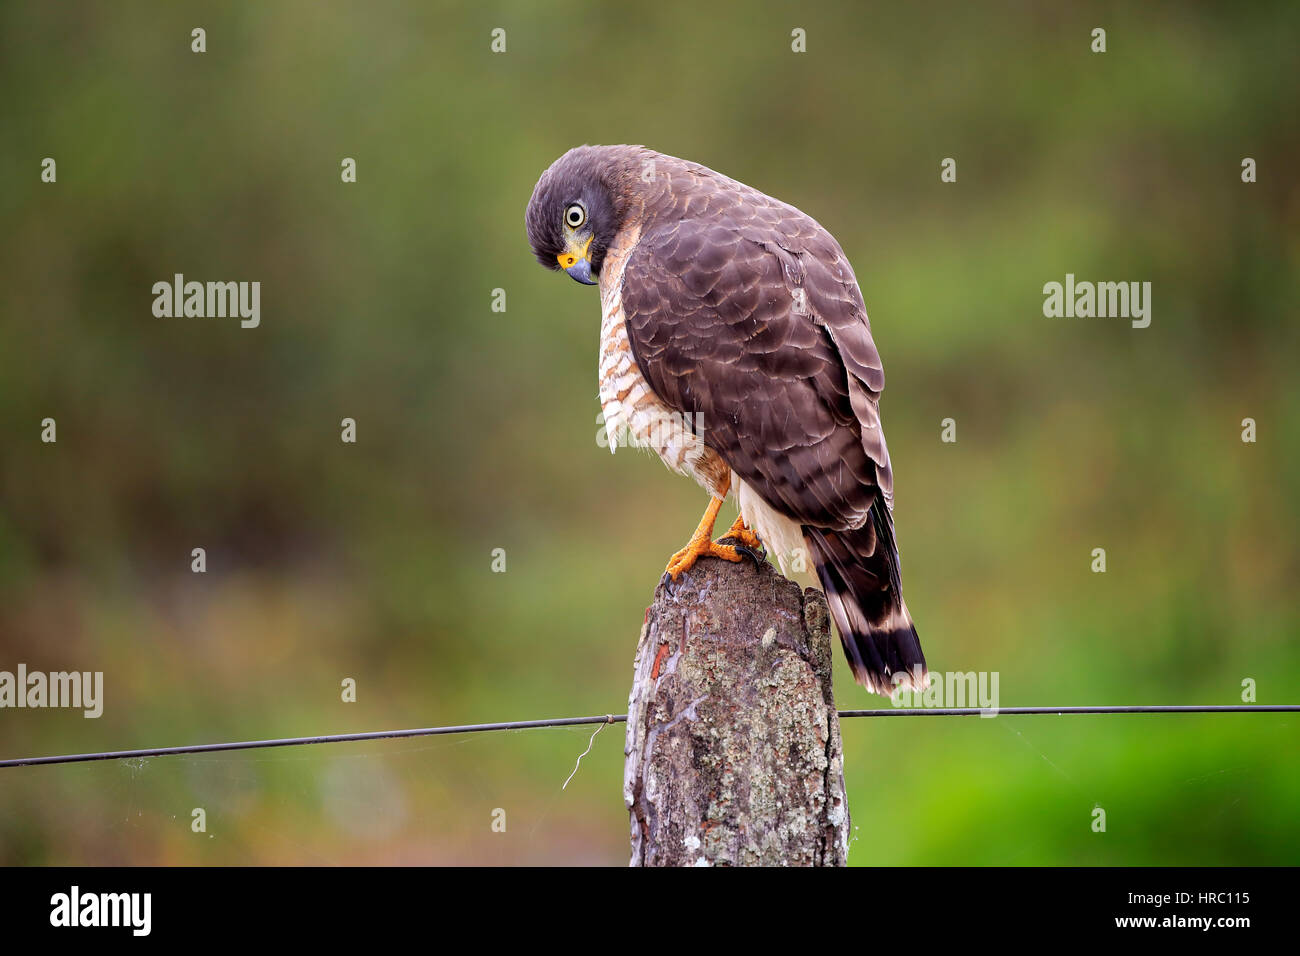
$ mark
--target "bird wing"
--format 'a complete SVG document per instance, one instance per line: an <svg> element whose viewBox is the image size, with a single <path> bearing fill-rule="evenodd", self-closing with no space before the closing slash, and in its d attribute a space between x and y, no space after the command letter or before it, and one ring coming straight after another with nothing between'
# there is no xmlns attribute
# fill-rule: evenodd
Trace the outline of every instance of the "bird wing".
<svg viewBox="0 0 1300 956"><path fill-rule="evenodd" d="M798 210L749 189L709 218L658 217L643 233L625 268L620 296L629 340L639 369L658 397L675 411L692 414L701 437L769 505L802 524L841 530L863 527L879 494L892 508L892 474L877 407L884 376L855 277L838 243L817 223Z"/></svg>

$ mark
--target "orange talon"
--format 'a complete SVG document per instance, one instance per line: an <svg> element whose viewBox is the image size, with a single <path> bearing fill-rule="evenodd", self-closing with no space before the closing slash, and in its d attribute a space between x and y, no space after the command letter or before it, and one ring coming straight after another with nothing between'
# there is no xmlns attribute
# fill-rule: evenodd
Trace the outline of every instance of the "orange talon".
<svg viewBox="0 0 1300 956"><path fill-rule="evenodd" d="M762 543L757 534L746 527L742 517L738 515L734 523L725 534L721 536L720 540L733 539L750 548L756 550L762 549Z"/></svg>
<svg viewBox="0 0 1300 956"><path fill-rule="evenodd" d="M718 544L707 539L701 542L690 544L676 553L670 560L665 572L675 581L683 573L692 567L700 557L714 557L738 563L744 559L742 555L734 546Z"/></svg>
<svg viewBox="0 0 1300 956"><path fill-rule="evenodd" d="M714 525L723 499L715 497L711 501L705 513L687 545L673 555L664 572L675 581L702 557L715 557L734 562L742 561L742 555L734 546L718 544L711 540Z"/></svg>

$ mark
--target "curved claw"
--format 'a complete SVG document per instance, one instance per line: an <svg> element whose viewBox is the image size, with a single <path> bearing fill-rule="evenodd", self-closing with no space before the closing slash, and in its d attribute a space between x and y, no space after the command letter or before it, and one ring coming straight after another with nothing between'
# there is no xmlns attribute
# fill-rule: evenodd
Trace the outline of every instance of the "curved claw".
<svg viewBox="0 0 1300 956"><path fill-rule="evenodd" d="M760 568L767 563L767 555L760 542L756 548L745 543L735 543L731 545L738 553L751 559L756 567ZM725 541L740 541L739 536L729 534L718 540L720 544ZM754 540L758 542L755 535Z"/></svg>
<svg viewBox="0 0 1300 956"><path fill-rule="evenodd" d="M742 516L738 515L735 521L719 541L733 541L737 551L750 557L754 562L756 567L761 567L766 561L766 553L760 538L756 533L746 527Z"/></svg>

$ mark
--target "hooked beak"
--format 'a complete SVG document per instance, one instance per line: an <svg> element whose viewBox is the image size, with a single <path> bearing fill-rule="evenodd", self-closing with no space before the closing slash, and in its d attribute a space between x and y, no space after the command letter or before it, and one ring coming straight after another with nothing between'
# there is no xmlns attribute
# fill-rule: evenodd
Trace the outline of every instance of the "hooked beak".
<svg viewBox="0 0 1300 956"><path fill-rule="evenodd" d="M579 260L576 264L564 270L570 277L583 284L592 285L597 284L596 280L592 278L591 274L590 261L584 258Z"/></svg>
<svg viewBox="0 0 1300 956"><path fill-rule="evenodd" d="M583 284L592 285L597 284L596 280L592 278L589 252L593 237L589 237L581 247L572 245L556 257L561 268L573 279Z"/></svg>

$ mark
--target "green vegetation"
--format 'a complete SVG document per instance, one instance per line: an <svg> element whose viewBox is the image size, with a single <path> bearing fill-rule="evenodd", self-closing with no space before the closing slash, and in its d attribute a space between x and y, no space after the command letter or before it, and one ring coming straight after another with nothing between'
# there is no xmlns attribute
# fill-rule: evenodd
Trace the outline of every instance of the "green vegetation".
<svg viewBox="0 0 1300 956"><path fill-rule="evenodd" d="M667 556L685 541L706 498L644 453L596 446L597 293L537 267L524 240L523 212L537 175L566 148L584 142L638 142L700 161L799 206L834 232L854 262L889 378L882 405L896 477L896 516L909 604L935 670L999 670L1002 704L1235 703L1252 677L1261 703L1299 702L1300 379L1296 375L1300 259L1294 181L1300 145L1294 64L1298 5L1072 8L760 3L714 13L691 1L646 5L301 3L5 4L0 31L0 666L104 671L105 715L0 710L0 757L623 711L640 620ZM567 791L559 790L591 733L583 728L0 771L0 863L624 863L620 727L603 731ZM1294 863L1300 844L1300 722L1288 715L860 720L844 726L856 863L1125 864ZM1153 283L1152 323L1043 317L1042 285L1065 277ZM261 322L153 317L151 286L173 277L261 281ZM837 662L841 707L878 707ZM1091 54L1089 31L1107 27L1109 53ZM38 441L44 417L57 419L57 445ZM492 28L507 29L507 53L489 52ZM207 549L207 574L190 573L193 547ZM1259 162L1258 183L1240 182L1244 156ZM940 183L942 158L957 159L958 182ZM190 52L192 27L207 29L207 53ZM792 27L807 29L807 53L790 52ZM357 183L340 183L342 158L357 159ZM1107 573L1088 571L1094 547L1107 549ZM192 808L206 808L207 834L190 832ZM1258 421L1258 443L1240 441L1242 418ZM57 184L39 181L45 156L57 159ZM339 440L343 417L357 420L356 445ZM945 417L957 419L957 443L938 440ZM491 573L491 549L506 549L507 573ZM1094 806L1107 810L1107 833L1090 831ZM357 680L357 703L339 701L345 677ZM506 833L491 832L493 808L506 809Z"/></svg>

